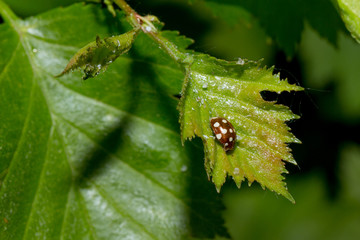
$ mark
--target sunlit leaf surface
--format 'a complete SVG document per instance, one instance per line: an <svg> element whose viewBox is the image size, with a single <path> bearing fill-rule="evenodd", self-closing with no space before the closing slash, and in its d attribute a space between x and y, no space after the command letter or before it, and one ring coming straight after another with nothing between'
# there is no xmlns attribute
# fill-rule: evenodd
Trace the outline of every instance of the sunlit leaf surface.
<svg viewBox="0 0 360 240"><path fill-rule="evenodd" d="M300 142L290 132L285 122L297 118L287 107L266 101L261 96L261 91L271 91L279 93L283 91L298 91L303 89L295 85L291 85L286 81L281 81L278 75L272 75L273 69L260 68L259 63L239 59L239 62L229 62L213 58L206 55L196 55L193 63L188 71L187 86L180 104L182 135L183 140L192 138L196 135L202 138L205 149L205 166L209 177L215 184L219 192L227 176L231 176L239 188L242 182L246 177L250 185L255 180L263 186L284 196L294 203L294 200L287 190L281 174L286 172L283 160L296 164L293 158L287 143ZM236 130L237 138L234 150L226 152L223 147L216 139L210 126L211 117L221 117L230 121Z"/></svg>

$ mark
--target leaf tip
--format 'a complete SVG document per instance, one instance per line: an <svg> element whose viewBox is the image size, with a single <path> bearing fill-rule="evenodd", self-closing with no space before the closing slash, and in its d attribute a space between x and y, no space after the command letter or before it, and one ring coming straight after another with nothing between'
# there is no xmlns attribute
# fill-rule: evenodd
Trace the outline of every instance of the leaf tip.
<svg viewBox="0 0 360 240"><path fill-rule="evenodd" d="M289 200L292 204L295 204L297 202L295 200L290 193L286 192L288 193L286 195L282 195Z"/></svg>
<svg viewBox="0 0 360 240"><path fill-rule="evenodd" d="M60 74L56 75L54 75L54 78L58 78L62 77L65 73L65 71L62 71Z"/></svg>
<svg viewBox="0 0 360 240"><path fill-rule="evenodd" d="M215 186L217 193L220 193L221 189L221 185L219 186L217 185Z"/></svg>

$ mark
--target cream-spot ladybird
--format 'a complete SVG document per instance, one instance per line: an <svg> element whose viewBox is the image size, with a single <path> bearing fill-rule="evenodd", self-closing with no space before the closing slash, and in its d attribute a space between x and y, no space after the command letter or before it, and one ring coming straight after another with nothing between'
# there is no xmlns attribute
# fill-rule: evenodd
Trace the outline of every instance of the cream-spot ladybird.
<svg viewBox="0 0 360 240"><path fill-rule="evenodd" d="M210 119L210 124L213 131L216 137L223 146L224 150L228 151L233 149L235 145L236 134L235 130L232 125L227 119L219 117L214 117Z"/></svg>

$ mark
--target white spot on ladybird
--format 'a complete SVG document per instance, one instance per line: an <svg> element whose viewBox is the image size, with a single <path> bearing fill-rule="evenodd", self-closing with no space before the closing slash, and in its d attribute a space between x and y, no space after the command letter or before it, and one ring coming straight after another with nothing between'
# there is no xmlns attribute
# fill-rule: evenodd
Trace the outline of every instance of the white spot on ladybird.
<svg viewBox="0 0 360 240"><path fill-rule="evenodd" d="M233 141L233 137L230 137L229 140L231 143Z"/></svg>
<svg viewBox="0 0 360 240"><path fill-rule="evenodd" d="M222 121L223 123L227 123L227 120L223 119Z"/></svg>
<svg viewBox="0 0 360 240"><path fill-rule="evenodd" d="M213 126L215 127L219 127L220 126L219 122L216 122L216 124L215 122Z"/></svg>
<svg viewBox="0 0 360 240"><path fill-rule="evenodd" d="M225 143L224 146L228 146L228 143Z"/></svg>
<svg viewBox="0 0 360 240"><path fill-rule="evenodd" d="M227 129L225 129L221 127L220 128L221 132L224 134L226 134L227 133Z"/></svg>
<svg viewBox="0 0 360 240"><path fill-rule="evenodd" d="M233 133L233 131L230 127L229 132L232 133Z"/></svg>
<svg viewBox="0 0 360 240"><path fill-rule="evenodd" d="M216 134L216 138L219 139L221 139L222 135L220 134Z"/></svg>

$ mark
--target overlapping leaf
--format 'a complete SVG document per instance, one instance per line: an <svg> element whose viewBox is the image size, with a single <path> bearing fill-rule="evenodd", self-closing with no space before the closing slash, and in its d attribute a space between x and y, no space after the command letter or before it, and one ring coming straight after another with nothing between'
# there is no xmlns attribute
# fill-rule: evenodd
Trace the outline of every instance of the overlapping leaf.
<svg viewBox="0 0 360 240"><path fill-rule="evenodd" d="M291 201L295 201L287 190L281 174L286 172L283 160L296 164L286 143L299 142L289 131L289 127L284 122L297 118L287 107L266 101L261 96L261 91L271 91L279 93L283 91L298 91L303 89L295 85L291 85L286 81L281 81L278 75L272 75L273 69L260 68L258 63L249 61L229 62L215 59L206 55L195 55L193 65L188 69L187 86L179 107L181 115L182 139L192 138L196 135L202 138L205 149L205 165L207 172L219 191L227 176L231 176L239 188L242 181L246 178L250 184L254 181L258 182L264 187L283 195ZM215 138L210 127L210 121L211 117L223 117L229 120L237 131L237 140L234 151L225 152L222 146Z"/></svg>
<svg viewBox="0 0 360 240"><path fill-rule="evenodd" d="M77 72L58 78L52 77L62 71L71 57L82 47L93 40L98 35L103 38L127 32L130 28L120 13L116 19L96 5L83 6L79 4L65 9L59 9L22 21L11 15L2 16L6 23L0 24L0 160L0 239L176 239L196 237L208 237L225 233L219 213L221 206L202 172L201 156L190 146L184 150L179 140L176 106L177 102L171 96L179 92L184 76L179 67L148 38L141 33L129 54L120 57L110 65L106 73L99 75L96 80L81 81L81 74ZM7 14L11 11L0 1L1 14ZM185 45L189 42L180 38L176 40ZM176 34L167 34L174 39Z"/></svg>
<svg viewBox="0 0 360 240"><path fill-rule="evenodd" d="M360 5L358 1L356 0L337 0L338 5L340 10L340 14L348 29L354 38L360 43Z"/></svg>
<svg viewBox="0 0 360 240"><path fill-rule="evenodd" d="M331 1L327 0L318 0L314 1L310 0L275 0L271 1L257 0L204 0L215 13L218 17L222 18L231 23L237 22L240 18L252 24L257 19L268 35L273 38L284 51L290 56L294 54L296 45L299 43L304 26L305 21L311 25L321 36L329 40L332 44L336 45L337 41L337 31L345 29Z"/></svg>

